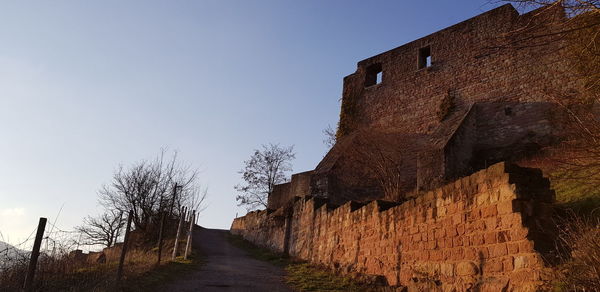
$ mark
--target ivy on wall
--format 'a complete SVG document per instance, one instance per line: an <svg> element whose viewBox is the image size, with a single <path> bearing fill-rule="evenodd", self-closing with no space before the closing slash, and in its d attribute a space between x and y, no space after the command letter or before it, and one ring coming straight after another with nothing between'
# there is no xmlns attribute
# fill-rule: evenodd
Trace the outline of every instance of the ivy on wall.
<svg viewBox="0 0 600 292"><path fill-rule="evenodd" d="M442 100L436 113L437 117L440 122L444 120L450 113L454 108L455 107L455 103L456 95L457 95L456 90L450 89L449 89L446 94Z"/></svg>
<svg viewBox="0 0 600 292"><path fill-rule="evenodd" d="M362 94L362 86L359 86L360 82L353 82L350 80L345 80L345 83L351 87L345 88L345 92L346 91L342 100L342 104L340 113L340 117L337 130L336 137L338 140L342 137L348 134L357 128L357 126L359 119L359 112L358 99Z"/></svg>
<svg viewBox="0 0 600 292"><path fill-rule="evenodd" d="M352 131L356 126L357 107L356 103L356 99L352 98L347 98L343 100L337 129L336 138L338 140Z"/></svg>

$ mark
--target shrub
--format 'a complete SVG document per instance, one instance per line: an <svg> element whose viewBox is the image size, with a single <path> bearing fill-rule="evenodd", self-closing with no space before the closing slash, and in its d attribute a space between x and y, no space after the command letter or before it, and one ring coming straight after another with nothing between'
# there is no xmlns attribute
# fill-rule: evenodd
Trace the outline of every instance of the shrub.
<svg viewBox="0 0 600 292"><path fill-rule="evenodd" d="M558 282L557 289L565 291L600 291L600 217L596 216L589 216L583 217L570 214L564 223L558 225L559 229L558 243L559 245L559 255L563 262L556 269ZM595 209L598 213L600 209Z"/></svg>

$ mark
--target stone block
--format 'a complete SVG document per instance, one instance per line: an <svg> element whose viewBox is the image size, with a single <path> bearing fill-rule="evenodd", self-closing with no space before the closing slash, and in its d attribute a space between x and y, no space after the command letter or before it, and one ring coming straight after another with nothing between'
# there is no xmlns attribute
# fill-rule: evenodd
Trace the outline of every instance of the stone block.
<svg viewBox="0 0 600 292"><path fill-rule="evenodd" d="M488 247L489 253L490 253L490 257L493 258L501 257L507 255L507 248L506 243L498 243L500 244L495 244L491 246Z"/></svg>
<svg viewBox="0 0 600 292"><path fill-rule="evenodd" d="M515 242L508 242L507 245L507 252L509 255L513 254L517 254L519 251L519 243Z"/></svg>
<svg viewBox="0 0 600 292"><path fill-rule="evenodd" d="M459 247L464 246L463 239L465 238L462 236L457 236L452 239L453 243L452 244L453 247Z"/></svg>
<svg viewBox="0 0 600 292"><path fill-rule="evenodd" d="M496 189L495 189L489 192L489 199L490 203L495 203L499 201L500 197L500 191Z"/></svg>
<svg viewBox="0 0 600 292"><path fill-rule="evenodd" d="M464 217L463 219L464 215L461 213L457 214L454 214L452 217L452 223L453 225L457 225L463 223Z"/></svg>
<svg viewBox="0 0 600 292"><path fill-rule="evenodd" d="M445 216L447 213L447 208L442 206L442 207L437 208L437 215L438 217Z"/></svg>
<svg viewBox="0 0 600 292"><path fill-rule="evenodd" d="M497 211L499 215L501 215L508 214L513 212L513 202L514 201L511 200L507 201L499 202L497 206Z"/></svg>
<svg viewBox="0 0 600 292"><path fill-rule="evenodd" d="M481 206L487 203L489 199L489 195L486 193L480 193L480 194L476 196L476 200L477 206Z"/></svg>
<svg viewBox="0 0 600 292"><path fill-rule="evenodd" d="M483 259L485 259L489 257L489 251L488 247L484 246L481 246L476 248L477 252L478 259L481 261Z"/></svg>
<svg viewBox="0 0 600 292"><path fill-rule="evenodd" d="M435 238L434 234L434 230L431 229L427 231L427 240L434 240Z"/></svg>
<svg viewBox="0 0 600 292"><path fill-rule="evenodd" d="M454 275L454 265L449 263L443 263L440 265L440 269L441 275L448 277L453 277Z"/></svg>
<svg viewBox="0 0 600 292"><path fill-rule="evenodd" d="M479 273L479 269L477 265L473 262L469 261L462 261L464 262L459 262L456 266L456 274L459 276L471 276L476 275Z"/></svg>
<svg viewBox="0 0 600 292"><path fill-rule="evenodd" d="M489 231L496 230L498 226L497 217L491 217L484 219L485 226L485 230Z"/></svg>
<svg viewBox="0 0 600 292"><path fill-rule="evenodd" d="M519 255L514 257L514 267L516 271L516 269L529 268L535 268L543 265L542 261L541 260L537 254L528 254L524 255Z"/></svg>
<svg viewBox="0 0 600 292"><path fill-rule="evenodd" d="M497 209L496 205L493 205L485 207L481 210L482 217L487 218L494 216L496 216L498 212L497 213Z"/></svg>
<svg viewBox="0 0 600 292"><path fill-rule="evenodd" d="M530 269L520 268L522 269L517 269L515 265L515 269L511 274L510 272L510 277L511 281L515 286L519 286L519 284L534 281L539 276Z"/></svg>
<svg viewBox="0 0 600 292"><path fill-rule="evenodd" d="M454 225L452 225L445 228L445 235L448 237L453 237L458 235L458 234Z"/></svg>
<svg viewBox="0 0 600 292"><path fill-rule="evenodd" d="M524 240L520 242L519 243L519 251L520 253L533 252L534 250L534 245L532 241L528 240ZM511 239L512 241L512 238Z"/></svg>
<svg viewBox="0 0 600 292"><path fill-rule="evenodd" d="M438 246L437 241L435 240L431 240L427 242L426 247L428 250L432 250L437 248Z"/></svg>
<svg viewBox="0 0 600 292"><path fill-rule="evenodd" d="M514 270L514 260L512 256L508 256L508 257L503 258L503 270L506 272L510 272Z"/></svg>
<svg viewBox="0 0 600 292"><path fill-rule="evenodd" d="M489 231L491 232L486 232L484 235L484 240L485 244L494 244L498 242L497 236L497 232L493 231Z"/></svg>
<svg viewBox="0 0 600 292"><path fill-rule="evenodd" d="M498 234L498 241L499 243L503 243L508 241L510 240L509 233L509 232L505 230L506 231L499 231Z"/></svg>
<svg viewBox="0 0 600 292"><path fill-rule="evenodd" d="M443 260L443 255L441 250L430 250L429 253L429 259L432 261L439 261Z"/></svg>
<svg viewBox="0 0 600 292"><path fill-rule="evenodd" d="M499 192L500 190L499 201L503 201L515 199L517 198L516 193L516 187L513 183L513 185L507 185L500 187Z"/></svg>
<svg viewBox="0 0 600 292"><path fill-rule="evenodd" d="M435 239L440 239L445 237L445 231L442 229L435 229L434 234L435 232Z"/></svg>
<svg viewBox="0 0 600 292"><path fill-rule="evenodd" d="M501 272L503 271L503 267L502 260L498 259L488 259L482 264L484 273L494 273Z"/></svg>
<svg viewBox="0 0 600 292"><path fill-rule="evenodd" d="M456 227L456 233L459 235L463 235L465 232L465 224L458 224Z"/></svg>
<svg viewBox="0 0 600 292"><path fill-rule="evenodd" d="M447 213L450 215L455 214L457 211L456 205L455 203L451 203L446 206L447 210Z"/></svg>
<svg viewBox="0 0 600 292"><path fill-rule="evenodd" d="M478 253L476 248L472 247L468 247L464 249L464 258L467 260L478 260Z"/></svg>
<svg viewBox="0 0 600 292"><path fill-rule="evenodd" d="M515 226L521 226L520 215L521 214L515 213L509 213L511 214L507 214L499 216L498 217L500 221L499 227L503 229L510 229L514 227Z"/></svg>
<svg viewBox="0 0 600 292"><path fill-rule="evenodd" d="M528 234L528 229L525 227L516 227L518 228L511 229L509 232L509 236L511 241L517 241L521 240L526 239L526 238Z"/></svg>
<svg viewBox="0 0 600 292"><path fill-rule="evenodd" d="M447 262L448 261L451 259L452 253L452 249L449 247L446 248L442 250L442 255L443 261Z"/></svg>
<svg viewBox="0 0 600 292"><path fill-rule="evenodd" d="M453 248L451 251L451 255L450 259L454 261L459 260L465 259L464 258L464 248L460 247L456 248Z"/></svg>
<svg viewBox="0 0 600 292"><path fill-rule="evenodd" d="M479 231L484 231L486 230L485 225L485 221L483 220L479 220L473 223L474 229L474 230Z"/></svg>
<svg viewBox="0 0 600 292"><path fill-rule="evenodd" d="M484 244L484 238L483 234L479 233L477 233L472 235L471 234L470 241L472 246L476 246Z"/></svg>

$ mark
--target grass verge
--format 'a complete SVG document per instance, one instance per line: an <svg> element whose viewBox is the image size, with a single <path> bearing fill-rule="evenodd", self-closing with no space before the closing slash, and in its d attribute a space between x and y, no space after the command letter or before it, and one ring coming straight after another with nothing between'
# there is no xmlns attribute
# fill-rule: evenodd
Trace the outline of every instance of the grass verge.
<svg viewBox="0 0 600 292"><path fill-rule="evenodd" d="M298 261L282 254L278 254L264 248L259 247L247 241L240 236L230 234L228 237L229 242L238 247L248 252L253 258L271 263L286 270L286 281L291 287L297 291L371 291L375 289L370 285L359 281L349 276L345 276L333 273L332 271L323 267L316 266L302 261Z"/></svg>
<svg viewBox="0 0 600 292"><path fill-rule="evenodd" d="M126 279L123 283L122 287L122 291L160 291L160 287L165 284L171 282L180 277L197 269L201 265L203 264L203 258L195 252L185 261L182 256L175 259L176 260L169 261L159 266L149 270L138 276Z"/></svg>
<svg viewBox="0 0 600 292"><path fill-rule="evenodd" d="M570 209L579 214L586 215L590 215L595 209L600 208L600 168L593 168L583 171L572 171L561 169L550 172L551 188L556 191L556 202L565 209Z"/></svg>
<svg viewBox="0 0 600 292"><path fill-rule="evenodd" d="M117 287L116 276L120 251L111 255L107 262L101 263L88 262L85 258L77 260L66 254L53 258L45 256L41 257L33 288L36 291L147 291L157 291L162 286L198 268L203 262L203 257L195 250L187 261L180 257L172 261L170 259L170 253L164 253L161 265L156 265L157 254L156 250L138 247L128 251L124 266L123 280ZM0 271L0 292L9 291L20 291L24 279L24 275L27 267L26 263L17 262ZM170 247L172 241L164 245Z"/></svg>

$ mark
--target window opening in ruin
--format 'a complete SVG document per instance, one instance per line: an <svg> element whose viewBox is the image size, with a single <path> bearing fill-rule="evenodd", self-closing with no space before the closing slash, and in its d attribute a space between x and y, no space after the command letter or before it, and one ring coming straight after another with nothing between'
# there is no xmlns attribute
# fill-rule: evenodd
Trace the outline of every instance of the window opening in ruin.
<svg viewBox="0 0 600 292"><path fill-rule="evenodd" d="M366 70L366 75L364 85L366 87L379 84L381 83L383 79L383 75L382 66L381 64L373 64L369 66L368 66Z"/></svg>
<svg viewBox="0 0 600 292"><path fill-rule="evenodd" d="M432 62L430 46L429 46L419 49L418 56L418 69L422 69L427 67L431 67L431 62Z"/></svg>

